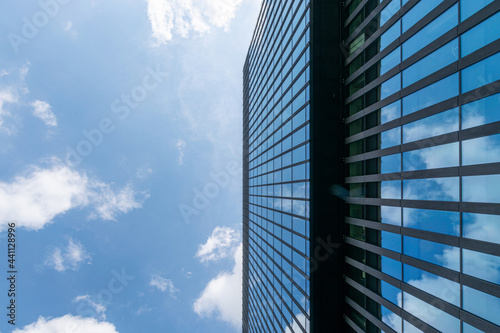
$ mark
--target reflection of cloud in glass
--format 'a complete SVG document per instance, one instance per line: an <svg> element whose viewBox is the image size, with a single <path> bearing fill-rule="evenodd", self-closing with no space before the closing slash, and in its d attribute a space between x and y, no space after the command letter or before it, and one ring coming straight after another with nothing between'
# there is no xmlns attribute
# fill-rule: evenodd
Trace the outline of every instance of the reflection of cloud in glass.
<svg viewBox="0 0 500 333"><path fill-rule="evenodd" d="M468 165L488 163L493 163L500 162L500 134L496 135L469 140L463 141L462 144L462 161L463 165Z"/></svg>
<svg viewBox="0 0 500 333"><path fill-rule="evenodd" d="M420 179L403 180L403 198L413 200L427 200L450 201L459 201L459 178L455 177L448 178Z"/></svg>
<svg viewBox="0 0 500 333"><path fill-rule="evenodd" d="M500 175L488 175L484 176L478 176L462 177L462 193L464 202L471 202L494 203L500 203Z"/></svg>
<svg viewBox="0 0 500 333"><path fill-rule="evenodd" d="M458 108L455 108L421 120L413 122L403 126L403 142L405 143L436 136L451 132L458 131L459 127L459 113Z"/></svg>

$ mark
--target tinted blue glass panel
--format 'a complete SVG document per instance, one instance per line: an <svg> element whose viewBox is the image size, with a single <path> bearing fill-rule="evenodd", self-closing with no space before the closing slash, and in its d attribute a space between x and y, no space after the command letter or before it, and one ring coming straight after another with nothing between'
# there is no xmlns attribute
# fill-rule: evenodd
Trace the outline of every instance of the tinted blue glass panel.
<svg viewBox="0 0 500 333"><path fill-rule="evenodd" d="M494 15L476 26L465 33L461 37L461 45L462 57L463 57L500 38L500 29L498 28L500 25L500 12Z"/></svg>
<svg viewBox="0 0 500 333"><path fill-rule="evenodd" d="M487 294L476 290L466 286L463 286L463 306L465 310L470 312L478 316L496 324L496 325L500 325L500 316L497 315L500 313L500 299L496 297Z"/></svg>
<svg viewBox="0 0 500 333"><path fill-rule="evenodd" d="M401 181L385 181L381 182L381 198L388 199L401 199Z"/></svg>
<svg viewBox="0 0 500 333"><path fill-rule="evenodd" d="M430 43L454 27L458 24L458 5L455 5L426 26L403 44L403 60L405 60Z"/></svg>
<svg viewBox="0 0 500 333"><path fill-rule="evenodd" d="M401 154L398 154L394 155L384 156L380 158L381 169L381 173L387 173L400 172L401 170Z"/></svg>
<svg viewBox="0 0 500 333"><path fill-rule="evenodd" d="M461 7L461 20L463 21L465 20L474 14L487 5L493 2L493 0L462 0L460 1Z"/></svg>
<svg viewBox="0 0 500 333"><path fill-rule="evenodd" d="M464 202L472 202L495 203L500 203L500 175L488 175L486 176L471 176L462 178L462 197Z"/></svg>
<svg viewBox="0 0 500 333"><path fill-rule="evenodd" d="M413 122L403 126L403 143L405 143L441 135L459 130L459 109L455 108L429 117L424 118L418 121Z"/></svg>
<svg viewBox="0 0 500 333"><path fill-rule="evenodd" d="M380 26L383 26L400 8L400 0L394 0L389 4L381 11L380 16Z"/></svg>
<svg viewBox="0 0 500 333"><path fill-rule="evenodd" d="M485 241L495 243L500 243L500 216L496 215L479 214L467 213L462 213L463 233L463 237Z"/></svg>
<svg viewBox="0 0 500 333"><path fill-rule="evenodd" d="M394 304L398 305L398 295L401 291L401 290L388 283L384 281L381 281L381 296L388 300Z"/></svg>
<svg viewBox="0 0 500 333"><path fill-rule="evenodd" d="M467 92L500 79L500 66L497 65L500 63L500 52L473 65L466 68L462 71L462 92Z"/></svg>
<svg viewBox="0 0 500 333"><path fill-rule="evenodd" d="M380 140L380 149L382 149L398 145L401 143L401 129L402 128L398 127L397 128L383 132L381 133Z"/></svg>
<svg viewBox="0 0 500 333"><path fill-rule="evenodd" d="M403 33L407 31L411 27L426 15L433 9L439 5L443 0L421 0L406 14L403 16L402 23L403 29Z"/></svg>
<svg viewBox="0 0 500 333"><path fill-rule="evenodd" d="M381 309L382 321L397 332L402 332L402 319L397 315L383 306L381 306ZM380 331L383 332L385 331Z"/></svg>
<svg viewBox="0 0 500 333"><path fill-rule="evenodd" d="M488 281L496 284L500 284L500 257L496 256L473 251L462 249L463 263L463 273Z"/></svg>
<svg viewBox="0 0 500 333"><path fill-rule="evenodd" d="M453 41L440 48L403 71L403 87L406 87L441 69L458 60L458 38Z"/></svg>
<svg viewBox="0 0 500 333"><path fill-rule="evenodd" d="M434 232L458 236L460 231L460 216L458 212L452 212L429 210L421 209L403 208L403 225L407 227Z"/></svg>
<svg viewBox="0 0 500 333"><path fill-rule="evenodd" d="M386 32L381 35L380 40L380 52L384 49L391 43L399 37L401 33L399 21L389 28Z"/></svg>
<svg viewBox="0 0 500 333"><path fill-rule="evenodd" d="M398 101L393 103L382 108L381 109L381 124L383 124L392 120L399 118L401 115L401 101Z"/></svg>
<svg viewBox="0 0 500 333"><path fill-rule="evenodd" d="M407 115L443 101L458 95L459 91L459 79L458 73L445 78L410 95L403 98L403 115Z"/></svg>
<svg viewBox="0 0 500 333"><path fill-rule="evenodd" d="M391 232L381 231L381 247L397 252L401 253L401 235L392 233Z"/></svg>
<svg viewBox="0 0 500 333"><path fill-rule="evenodd" d="M446 301L457 306L460 306L460 285L457 283L411 266L404 264L403 273L405 282L430 294Z"/></svg>
<svg viewBox="0 0 500 333"><path fill-rule="evenodd" d="M380 206L381 214L381 222L396 225L401 225L401 209L402 208L398 207Z"/></svg>
<svg viewBox="0 0 500 333"><path fill-rule="evenodd" d="M464 322L463 325L463 333L484 333L484 332Z"/></svg>
<svg viewBox="0 0 500 333"><path fill-rule="evenodd" d="M415 258L458 271L460 268L460 255L459 248L449 246L429 241L406 236L403 236L403 249L404 253Z"/></svg>
<svg viewBox="0 0 500 333"><path fill-rule="evenodd" d="M500 94L496 94L462 106L462 128L465 129L493 122L500 121Z"/></svg>
<svg viewBox="0 0 500 333"><path fill-rule="evenodd" d="M401 74L398 74L381 84L380 89L381 93L380 100L381 100L401 90Z"/></svg>
<svg viewBox="0 0 500 333"><path fill-rule="evenodd" d="M417 150L403 153L403 171L409 171L440 168L459 166L459 143L453 143L451 144L443 145L434 147Z"/></svg>
<svg viewBox="0 0 500 333"><path fill-rule="evenodd" d="M489 163L495 163L500 162L500 134L497 135L489 136L470 140L462 141L462 161L463 165L467 165Z"/></svg>
<svg viewBox="0 0 500 333"><path fill-rule="evenodd" d="M401 60L401 47L399 47L393 51L385 57L380 61L380 75L382 75L399 64Z"/></svg>
<svg viewBox="0 0 500 333"><path fill-rule="evenodd" d="M403 308L413 315L427 323L441 332L460 332L460 320L425 302L405 292L404 293ZM410 329L408 331L405 326L405 332L416 332Z"/></svg>
<svg viewBox="0 0 500 333"><path fill-rule="evenodd" d="M413 200L424 200L447 201L459 201L459 178L453 177L448 178L420 179L403 180L403 198Z"/></svg>
<svg viewBox="0 0 500 333"><path fill-rule="evenodd" d="M384 256L380 256L381 258L381 270L382 272L394 277L398 279L402 279L402 270L401 263L398 261L388 258Z"/></svg>

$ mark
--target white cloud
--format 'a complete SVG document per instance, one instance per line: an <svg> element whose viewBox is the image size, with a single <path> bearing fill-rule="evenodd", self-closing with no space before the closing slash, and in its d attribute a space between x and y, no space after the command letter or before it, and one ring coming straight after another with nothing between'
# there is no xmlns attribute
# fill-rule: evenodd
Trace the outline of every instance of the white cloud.
<svg viewBox="0 0 500 333"><path fill-rule="evenodd" d="M151 308L145 305L144 305L142 306L138 309L138 310L133 313L138 316L144 313L152 312L153 308Z"/></svg>
<svg viewBox="0 0 500 333"><path fill-rule="evenodd" d="M291 333L292 331L293 329L293 332L303 332L304 327L306 332L310 332L309 325L309 321L306 321L306 318L304 314L300 313L301 314L296 315L297 321L293 320L292 321L292 330L288 327L285 329L285 333ZM298 322L300 322L300 326L299 324Z"/></svg>
<svg viewBox="0 0 500 333"><path fill-rule="evenodd" d="M70 238L67 245L65 249L62 249L58 247L55 248L52 253L45 262L46 265L52 267L56 270L60 272L70 269L71 270L77 270L82 262L91 263L91 257L86 251L82 244L77 240L76 241Z"/></svg>
<svg viewBox="0 0 500 333"><path fill-rule="evenodd" d="M64 23L63 28L63 29L67 31L71 29L73 25L72 21L68 21Z"/></svg>
<svg viewBox="0 0 500 333"><path fill-rule="evenodd" d="M173 281L169 279L167 279L159 275L153 275L150 282L150 286L156 287L158 289L163 292L167 292L171 295L170 296L175 298L178 293L180 292L179 290L175 288Z"/></svg>
<svg viewBox="0 0 500 333"><path fill-rule="evenodd" d="M227 30L232 19L234 18L236 9L240 6L242 0L148 0L148 16L150 20L154 39L156 40L156 45L164 44L173 39L174 34L186 38L189 36L190 32L201 34L208 32L211 27L223 28Z"/></svg>
<svg viewBox="0 0 500 333"><path fill-rule="evenodd" d="M224 272L220 274L215 278L210 281L200 296L195 302L193 306L194 311L201 317L210 317L215 316L220 320L228 323L237 328L241 328L242 312L242 243L234 250L234 256L235 264L232 272Z"/></svg>
<svg viewBox="0 0 500 333"><path fill-rule="evenodd" d="M178 151L178 165L181 166L184 164L184 153L186 145L186 143L184 140L180 139L176 142L176 147Z"/></svg>
<svg viewBox="0 0 500 333"><path fill-rule="evenodd" d="M200 262L216 261L224 258L228 256L233 252L234 248L240 241L240 237L239 233L235 230L228 227L216 227L213 231L211 235L205 244L200 245L198 250L196 254L196 258L200 258Z"/></svg>
<svg viewBox="0 0 500 333"><path fill-rule="evenodd" d="M54 318L53 319L49 318L39 317L37 321L20 329L15 329L12 333L69 333L67 332L76 333L85 333L89 332L96 333L118 333L115 326L108 322L100 322L93 318L84 318L68 314L62 317Z"/></svg>
<svg viewBox="0 0 500 333"><path fill-rule="evenodd" d="M52 109L50 105L46 102L38 100L36 100L30 104L33 108L33 114L37 117L41 119L46 125L52 127L56 127L57 125L57 120L55 115L52 111Z"/></svg>
<svg viewBox="0 0 500 333"><path fill-rule="evenodd" d="M52 219L75 208L90 207L92 211L89 217L94 218L98 217L104 220L115 220L117 215L141 207L141 203L137 201L136 194L129 184L117 192L113 191L109 185L94 179L89 179L85 173L76 171L61 163L56 159L52 159L52 165L45 168L34 166L30 168L25 172L17 176L10 182L0 182L0 231L9 222L16 222L17 226L24 227L29 230L39 230L52 221Z"/></svg>
<svg viewBox="0 0 500 333"><path fill-rule="evenodd" d="M18 97L16 93L11 89L13 88L8 88L0 90L0 130L8 134L12 134L14 131L13 127L7 126L5 124L4 118L10 116L11 114L5 107L6 104L10 103L10 104L19 102L18 101Z"/></svg>
<svg viewBox="0 0 500 333"><path fill-rule="evenodd" d="M107 318L105 313L107 309L106 306L96 301L89 295L80 295L82 296L78 296L72 301L76 303L81 302L85 302L91 307L92 307L95 312L95 314L99 316L99 318L103 320Z"/></svg>
<svg viewBox="0 0 500 333"><path fill-rule="evenodd" d="M139 167L136 172L136 178L137 178L142 181L146 180L148 178L152 175L153 171L153 169L148 165L144 165L140 167Z"/></svg>

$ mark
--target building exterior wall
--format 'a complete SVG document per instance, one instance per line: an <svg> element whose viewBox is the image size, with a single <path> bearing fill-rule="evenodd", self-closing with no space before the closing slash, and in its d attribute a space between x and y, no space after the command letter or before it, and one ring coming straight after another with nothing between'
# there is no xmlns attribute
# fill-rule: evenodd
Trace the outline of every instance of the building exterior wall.
<svg viewBox="0 0 500 333"><path fill-rule="evenodd" d="M387 332L500 332L500 123L500 0L408 0L292 1L264 1L244 69L244 241L243 332L250 332Z"/></svg>

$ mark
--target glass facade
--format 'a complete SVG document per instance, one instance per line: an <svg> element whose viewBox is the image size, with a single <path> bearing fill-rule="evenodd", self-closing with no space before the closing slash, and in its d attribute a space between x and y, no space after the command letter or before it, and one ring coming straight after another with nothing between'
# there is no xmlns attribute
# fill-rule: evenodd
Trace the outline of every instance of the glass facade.
<svg viewBox="0 0 500 333"><path fill-rule="evenodd" d="M264 0L244 69L243 243L243 332L324 332L327 327L333 332L500 332L500 0L350 0L344 1ZM333 52L343 55L342 61L331 61L331 78L341 86L325 90L332 103L326 110L320 107L318 88L326 82L318 79L318 58L328 59L316 42L315 22L322 22L315 8L325 3L335 4L340 14L338 25L331 21L320 27L340 36ZM333 235L322 232L327 225L340 225L338 250L326 253L341 253L338 270L320 280L317 273L332 262L318 260L317 245ZM318 119L341 137L339 157L335 154L333 166L318 158L319 152L337 144L318 136ZM327 313L330 305L334 308L330 325L315 327L317 308ZM341 219L322 219L319 212L340 210ZM325 122L322 112L332 116L340 114L343 121ZM338 278L339 295L326 287ZM328 304L317 295L322 289L332 301ZM332 182L328 174L341 175L341 183ZM319 186L327 186L330 193L318 194Z"/></svg>
<svg viewBox="0 0 500 333"><path fill-rule="evenodd" d="M343 29L347 47L344 68L346 87L346 186L349 191L346 200L346 320L348 332L500 332L500 43L500 6L498 1L457 0L385 1L348 1L344 12L348 22L356 22L357 28L353 30L349 24ZM364 19L367 13L385 13L388 18L382 21ZM361 20L352 15L358 11L365 14Z"/></svg>
<svg viewBox="0 0 500 333"><path fill-rule="evenodd" d="M245 204L245 234L247 245L245 257L246 276L244 314L244 332L309 332L310 305L309 259L310 173L310 124L309 86L310 76L309 58L310 54L309 1L264 1L250 48L245 68L244 135L245 163L248 168L245 172L245 194L249 200Z"/></svg>

